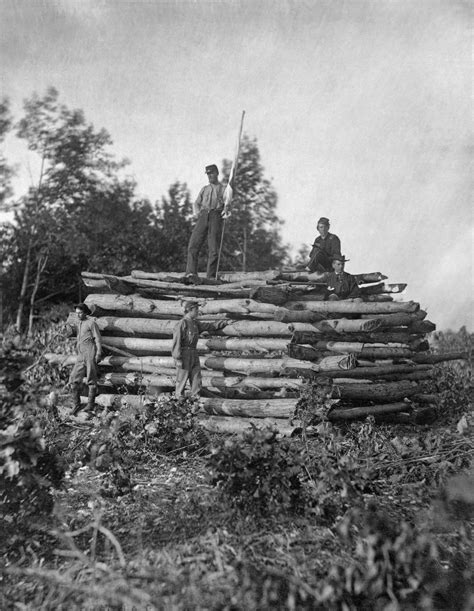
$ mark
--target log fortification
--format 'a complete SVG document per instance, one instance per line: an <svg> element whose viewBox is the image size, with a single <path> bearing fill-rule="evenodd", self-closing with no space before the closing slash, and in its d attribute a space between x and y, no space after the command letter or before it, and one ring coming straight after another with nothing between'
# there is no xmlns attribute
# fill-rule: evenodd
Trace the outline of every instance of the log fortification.
<svg viewBox="0 0 474 611"><path fill-rule="evenodd" d="M297 406L301 391L306 384L323 385L332 398L327 418L333 421L356 420L370 415L383 422L417 422L430 405L436 405L438 399L429 385L436 362L453 358L464 358L463 354L434 355L430 353L426 335L436 328L417 303L398 299L406 284L385 284L387 277L377 271L356 275L363 300L324 301L326 275L292 270L270 270L261 272L223 272L217 280L190 284L178 273L132 271L130 275L122 277L84 272L81 277L89 292L85 301L99 324L106 356L101 362L100 392L96 401L103 406L140 405L159 394L173 392L175 380L171 347L173 331L183 312L183 302L189 298L200 301L200 319L226 321L226 325L213 335L200 338L197 346L203 371L202 424L211 430L235 432L252 425L276 425L282 433L291 433L297 425ZM52 354L46 358L61 366L73 365L75 356Z"/></svg>

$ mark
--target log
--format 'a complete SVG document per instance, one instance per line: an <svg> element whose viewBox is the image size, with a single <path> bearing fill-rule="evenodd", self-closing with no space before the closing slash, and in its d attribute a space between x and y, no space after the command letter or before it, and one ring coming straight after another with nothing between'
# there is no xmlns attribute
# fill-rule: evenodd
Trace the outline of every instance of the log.
<svg viewBox="0 0 474 611"><path fill-rule="evenodd" d="M355 420L365 418L369 416L374 416L386 414L392 414L402 412L406 412L409 408L409 404L402 402L388 404L356 407L354 408L336 408L330 411L327 416L329 421L350 420Z"/></svg>
<svg viewBox="0 0 474 611"><path fill-rule="evenodd" d="M412 355L411 360L416 363L425 364L434 364L446 361L453 360L466 360L470 357L467 352L463 352L459 351L461 352L456 352L440 354L416 354Z"/></svg>
<svg viewBox="0 0 474 611"><path fill-rule="evenodd" d="M258 390L279 390L283 389L294 390L300 390L304 383L303 380L296 378L292 379L279 377L269 378L263 377L241 376L223 376L213 375L212 371L208 372L204 371L203 380L203 387L215 389ZM146 373L142 374L136 373L104 373L101 377L101 383L105 385L122 386L153 386L174 388L176 380L175 370L168 375L157 375Z"/></svg>
<svg viewBox="0 0 474 611"><path fill-rule="evenodd" d="M248 338L211 337L198 339L197 350L202 354L214 351L226 351L249 352L267 353L277 351L286 352L289 339L262 337ZM154 339L135 337L115 337L102 335L103 342L109 346L139 354L140 353L144 355L163 354L170 354L172 347L172 339Z"/></svg>
<svg viewBox="0 0 474 611"><path fill-rule="evenodd" d="M241 399L234 400L230 399L210 398L204 398L200 400L206 413L214 415L221 415L260 418L289 418L293 416L298 399L249 400Z"/></svg>
<svg viewBox="0 0 474 611"><path fill-rule="evenodd" d="M351 299L336 301L312 301L306 298L302 299L289 301L285 306L289 309L307 309L316 312L338 314L348 314L371 315L381 314L402 313L415 313L419 308L419 304L413 301L405 302L391 302L373 303L356 301Z"/></svg>
<svg viewBox="0 0 474 611"><path fill-rule="evenodd" d="M395 293L399 293L403 292L406 288L408 284L388 284L381 282L383 283L376 284L360 287L361 296L370 295L374 295L386 293L390 294Z"/></svg>
<svg viewBox="0 0 474 611"><path fill-rule="evenodd" d="M377 319L351 319L341 318L339 319L335 319L323 320L319 322L311 324L305 323L291 323L287 326L293 333L300 332L317 332L324 333L328 332L349 333L358 333L366 331L369 332L376 330L380 324Z"/></svg>
<svg viewBox="0 0 474 611"><path fill-rule="evenodd" d="M274 320L281 322L288 323L295 322L312 323L320 321L326 319L326 314L322 313L314 312L307 310L291 310L284 308L278 308L274 314Z"/></svg>
<svg viewBox="0 0 474 611"><path fill-rule="evenodd" d="M288 345L288 355L294 358L298 358L306 360L312 360L320 358L321 354L327 351L334 353L338 353L347 354L352 353L367 358L411 358L413 352L409 349L404 347L384 346L377 344L370 345L353 342L319 342L315 345L301 345L292 343Z"/></svg>
<svg viewBox="0 0 474 611"><path fill-rule="evenodd" d="M432 371L432 367L428 365L404 364L398 365L390 365L367 367L357 367L346 370L348 371L334 370L324 370L324 376L330 378L337 378L341 377L348 378L361 378L376 379L384 378L388 375L398 375L407 376L413 373L423 373ZM295 377L299 375L303 375L306 370L311 378L311 372L306 368L300 368L296 365L295 367L288 367L284 369L283 374L288 376Z"/></svg>
<svg viewBox="0 0 474 611"><path fill-rule="evenodd" d="M410 333L428 333L432 332L436 330L436 324L428 320L424 320L422 321L418 321L412 322L409 326L408 324L408 329Z"/></svg>
<svg viewBox="0 0 474 611"><path fill-rule="evenodd" d="M399 401L405 398L413 396L420 392L420 387L416 382L406 381L382 383L364 384L348 384L338 385L335 379L332 394L334 398L348 399L353 400L371 401L383 403L389 403Z"/></svg>
<svg viewBox="0 0 474 611"><path fill-rule="evenodd" d="M405 312L383 313L361 314L361 318L379 319L381 322L381 328L400 327L405 327L417 321L423 320L426 316L426 313L423 309L416 312Z"/></svg>
<svg viewBox="0 0 474 611"><path fill-rule="evenodd" d="M253 427L259 429L271 428L283 436L292 436L300 427L296 421L293 425L289 424L284 419L266 418L252 418L236 417L212 416L203 414L199 418L199 422L202 427L209 432L214 433L241 434Z"/></svg>
<svg viewBox="0 0 474 611"><path fill-rule="evenodd" d="M182 317L185 298L181 300L161 300L145 298L137 294L126 296L115 294L90 294L84 302L90 307L94 305L120 316L131 317L138 316L153 318L164 318L171 316ZM245 315L264 314L268 315L268 319L272 320L279 308L271 304L267 304L248 299L236 299L220 300L202 299L200 303L200 312L202 316L221 314L229 315L236 314Z"/></svg>
<svg viewBox="0 0 474 611"><path fill-rule="evenodd" d="M292 343L301 344L308 344L312 345L321 341L345 341L367 343L384 343L397 342L411 345L410 344L420 340L420 334L411 334L404 328L395 328L388 331L365 332L346 334L342 333L338 333L332 329L324 332L304 332L298 331L293 333L292 339Z"/></svg>
<svg viewBox="0 0 474 611"><path fill-rule="evenodd" d="M340 369L345 371L355 366L355 359L353 355L339 355L325 358L316 363L301 361L289 358L274 359L266 358L233 358L218 356L200 356L201 368L213 370L213 375L218 375L214 371L226 371L247 374L256 374L279 375L285 368L297 367L301 369L311 369L315 371L324 371L328 369L332 371ZM100 365L131 371L158 373L157 369L164 368L174 369L174 359L170 356L138 356L134 357L108 356L101 360ZM62 355L44 355L49 362L64 365L72 365L76 362L77 356L73 355L66 357Z"/></svg>
<svg viewBox="0 0 474 611"><path fill-rule="evenodd" d="M280 274L279 270L265 270L267 271L244 272L239 272L227 271L219 273L219 280L226 282L244 282L250 280L259 280L264 281L277 279ZM162 280L168 277L174 278L177 280L182 280L185 273L169 272L146 272L138 270L133 270L130 275L134 278L156 280ZM200 273L199 277L205 279L205 273Z"/></svg>

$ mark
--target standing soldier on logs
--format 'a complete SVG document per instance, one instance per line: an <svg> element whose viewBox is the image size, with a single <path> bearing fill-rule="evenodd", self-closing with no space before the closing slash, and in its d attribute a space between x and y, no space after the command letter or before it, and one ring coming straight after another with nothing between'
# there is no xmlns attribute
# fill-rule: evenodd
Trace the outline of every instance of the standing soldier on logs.
<svg viewBox="0 0 474 611"><path fill-rule="evenodd" d="M225 320L213 322L201 322L197 320L199 313L199 304L195 301L187 301L184 306L184 316L175 327L173 335L172 349L171 353L175 361L176 369L176 389L175 393L177 397L184 397L184 392L187 380L189 380L191 387L191 397L195 398L199 397L202 386L202 380L200 363L197 348L197 343L201 332L212 331L216 331L231 323L231 321Z"/></svg>
<svg viewBox="0 0 474 611"><path fill-rule="evenodd" d="M222 235L223 219L227 214L224 198L225 186L218 181L218 169L216 164L206 166L205 171L208 177L209 184L202 188L194 204L194 215L198 218L189 242L186 271L186 277L193 281L197 281L198 275L198 260L199 254L207 235L208 243L208 249L207 278L214 278L216 274L220 240Z"/></svg>
<svg viewBox="0 0 474 611"><path fill-rule="evenodd" d="M86 303L80 303L74 307L78 322L73 325L69 324L66 325L66 333L70 336L76 332L76 336L77 360L71 372L69 379L69 383L74 404L72 415L76 415L81 409L80 390L85 374L88 387L88 409L93 411L97 389L97 363L102 359L102 345L100 332L97 324L94 319L90 318L91 312Z"/></svg>
<svg viewBox="0 0 474 611"><path fill-rule="evenodd" d="M332 263L334 255L341 255L341 246L340 239L335 234L329 233L330 224L329 219L325 217L321 217L317 223L317 229L320 235L315 240L309 256L309 262L306 268L312 272L318 271L323 272L332 271Z"/></svg>
<svg viewBox="0 0 474 611"><path fill-rule="evenodd" d="M352 275L344 271L344 266L348 259L346 259L344 255L334 254L332 263L333 271L328 276L327 283L327 299L333 301L352 298L360 298L360 290L356 278Z"/></svg>

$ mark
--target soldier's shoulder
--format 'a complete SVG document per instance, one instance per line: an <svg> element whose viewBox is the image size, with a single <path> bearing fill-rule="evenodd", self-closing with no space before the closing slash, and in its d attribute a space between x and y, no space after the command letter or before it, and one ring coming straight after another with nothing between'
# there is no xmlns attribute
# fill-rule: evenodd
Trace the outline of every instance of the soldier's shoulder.
<svg viewBox="0 0 474 611"><path fill-rule="evenodd" d="M332 240L339 240L338 236L335 234L329 233L328 236L329 239Z"/></svg>

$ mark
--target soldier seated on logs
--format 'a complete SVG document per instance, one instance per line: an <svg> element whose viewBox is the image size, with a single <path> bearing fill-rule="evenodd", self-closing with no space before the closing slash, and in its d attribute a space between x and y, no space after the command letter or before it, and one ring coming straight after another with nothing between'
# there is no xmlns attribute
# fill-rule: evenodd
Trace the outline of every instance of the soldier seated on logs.
<svg viewBox="0 0 474 611"><path fill-rule="evenodd" d="M343 255L339 254L334 254L332 263L333 271L328 274L326 300L336 300L354 298L358 298L360 301L360 290L356 278L352 275L344 271L345 262L349 260Z"/></svg>
<svg viewBox="0 0 474 611"><path fill-rule="evenodd" d="M341 246L340 239L335 234L329 233L330 224L329 219L325 217L321 217L317 223L317 229L320 235L314 241L309 257L309 261L307 265L307 269L312 272L316 271L323 272L332 271L332 262L334 255L341 255Z"/></svg>
<svg viewBox="0 0 474 611"><path fill-rule="evenodd" d="M216 331L229 324L230 320L224 320L208 322L198 321L199 309L199 304L194 301L187 301L184 306L184 316L175 327L173 335L172 350L172 357L174 358L176 367L176 388L175 393L177 397L184 397L184 390L188 379L191 386L191 392L190 396L194 398L199 397L202 386L202 380L200 363L197 348L198 337L201 332L209 332Z"/></svg>
<svg viewBox="0 0 474 611"><path fill-rule="evenodd" d="M97 392L97 363L102 359L102 347L100 331L97 324L93 318L90 318L91 312L86 303L80 303L75 306L75 311L77 318L77 323L74 325L66 324L66 333L70 336L76 332L76 338L77 360L71 372L69 379L69 383L74 405L72 414L75 415L81 410L80 391L81 385L85 375L88 388L88 409L93 410L95 403L95 399Z"/></svg>

